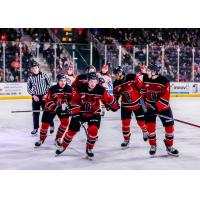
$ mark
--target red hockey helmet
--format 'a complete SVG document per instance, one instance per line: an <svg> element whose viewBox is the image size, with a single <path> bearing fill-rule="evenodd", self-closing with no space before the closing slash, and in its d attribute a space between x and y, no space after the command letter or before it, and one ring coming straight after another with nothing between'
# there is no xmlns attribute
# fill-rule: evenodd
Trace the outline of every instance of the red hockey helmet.
<svg viewBox="0 0 200 200"><path fill-rule="evenodd" d="M105 63L102 67L102 73L107 73L108 71L108 65L106 64Z"/></svg>
<svg viewBox="0 0 200 200"><path fill-rule="evenodd" d="M68 71L69 70L73 70L73 66L67 66L66 70Z"/></svg>
<svg viewBox="0 0 200 200"><path fill-rule="evenodd" d="M108 69L108 65L106 64L105 63L102 67L102 69Z"/></svg>

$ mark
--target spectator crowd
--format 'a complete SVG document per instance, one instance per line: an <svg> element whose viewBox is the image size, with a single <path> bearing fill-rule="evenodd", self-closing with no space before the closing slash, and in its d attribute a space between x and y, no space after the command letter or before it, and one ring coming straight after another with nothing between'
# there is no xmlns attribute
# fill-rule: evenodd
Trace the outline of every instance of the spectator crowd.
<svg viewBox="0 0 200 200"><path fill-rule="evenodd" d="M107 45L107 60L108 64L113 62L113 66L118 64L119 56L119 51L118 46L122 44L122 65L127 68L128 73L132 71L136 72L139 70L139 66L147 63L147 52L148 54L148 63L154 62L162 67L162 72L172 81L178 81L178 53L179 55L179 81L200 81L200 29L190 28L185 29L175 28L171 29L167 28L161 28L149 29L138 28L134 29L128 28L102 29L94 28L89 30L101 44ZM55 44L47 29L25 28L19 29L0 29L0 82L4 81L3 79L4 75L3 44L6 43L5 52L5 82L13 82L26 81L30 73L30 69L31 61L40 55L44 59L53 77L61 71L65 71L66 67L72 64L72 59L70 55L72 51L66 44L56 43L56 58L55 55ZM20 64L20 49L19 44L21 44L21 62L23 63ZM22 77L20 77L20 65L22 66ZM180 52L178 52L178 48L180 48ZM194 70L194 74L192 74L192 70ZM193 47L195 50L193 53Z"/></svg>
<svg viewBox="0 0 200 200"><path fill-rule="evenodd" d="M113 53L115 48L114 56L119 56L117 47L114 48L115 39L122 45L126 52L122 54L122 65L126 67L138 70L138 65L145 64L147 61L147 44L148 46L148 62L154 62L159 65L163 65L163 74L167 76L171 81L177 81L178 79L177 72L178 74L178 54L177 49L180 48L179 59L179 81L192 81L192 66L194 69L194 81L200 81L200 73L199 75L200 67L200 47L200 29L194 28L186 28L182 29L178 28L146 28L138 28L134 29L128 28L118 28L114 29L96 29L90 30L100 42L108 45L108 51L111 47ZM192 54L192 50L194 46L195 51L194 56L194 67L193 65ZM164 55L162 55L162 46L164 49Z"/></svg>
<svg viewBox="0 0 200 200"><path fill-rule="evenodd" d="M55 56L54 51L54 45L53 41L49 35L47 29L22 28L24 29L0 29L0 82L3 82L4 77L3 48L3 43L5 43L5 82L20 82L20 43L21 45L22 52L21 57L22 67L22 74L21 81L26 82L28 77L31 73L30 68L32 61L36 58L38 53L43 56L47 63L49 67L53 77L54 77L55 71L59 72L69 65L71 65L70 58L65 53L64 48L61 44L57 44L56 49L57 54L56 61L56 68L55 70L54 61Z"/></svg>

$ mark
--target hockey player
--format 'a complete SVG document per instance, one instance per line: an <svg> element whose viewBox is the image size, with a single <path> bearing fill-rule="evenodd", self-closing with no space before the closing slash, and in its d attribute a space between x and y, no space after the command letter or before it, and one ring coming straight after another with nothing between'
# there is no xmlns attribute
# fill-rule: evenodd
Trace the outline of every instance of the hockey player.
<svg viewBox="0 0 200 200"><path fill-rule="evenodd" d="M121 111L122 129L124 140L124 142L120 145L123 149L127 148L129 146L130 136L131 136L130 129L130 124L132 116L132 113L134 113L137 121L137 123L141 129L143 133L143 137L144 141L147 141L148 136L146 124L145 123L144 112L140 103L141 96L137 87L135 80L136 75L134 74L128 74L126 75L122 67L118 66L119 67L114 68L113 72L116 78L114 82L113 83L113 93L117 100L117 102L121 96Z"/></svg>
<svg viewBox="0 0 200 200"><path fill-rule="evenodd" d="M165 137L164 141L168 154L171 155L178 156L179 154L178 150L173 147L174 133L174 122L172 113L169 102L170 100L170 85L169 80L165 77L159 74L160 69L161 68L154 64L150 64L147 68L147 74L144 74L141 81L141 90L144 94L145 102L147 108L146 117L146 122L148 131L148 135L149 143L151 147L150 148L149 154L153 156L156 152L156 119L158 115L163 125L165 129Z"/></svg>
<svg viewBox="0 0 200 200"><path fill-rule="evenodd" d="M112 81L110 73L108 71L108 65L106 64L105 63L102 67L101 71L97 72L97 75L99 79L99 84L105 88L105 89L109 91L109 93L111 93L110 90L112 90Z"/></svg>
<svg viewBox="0 0 200 200"><path fill-rule="evenodd" d="M99 79L99 84L105 88L111 95L112 93L112 79L110 73L108 71L108 65L106 64L105 63L102 67L101 71L96 73L98 74L97 75ZM105 114L105 106L103 103L101 107L102 109L102 116L106 115Z"/></svg>
<svg viewBox="0 0 200 200"><path fill-rule="evenodd" d="M136 83L141 82L142 79L144 74L146 74L147 70L147 66L145 65L141 65L140 67L140 71L141 72L137 73L136 77L135 81L136 79ZM145 113L146 111L146 107L144 102L144 98L142 97L140 100L140 104L141 104L144 111Z"/></svg>
<svg viewBox="0 0 200 200"><path fill-rule="evenodd" d="M79 74L76 78L74 82L72 84L73 89L76 89L79 83L87 83L88 81L88 74L92 73L96 73L96 68L94 66L91 65L87 66L86 71L86 73L84 74Z"/></svg>
<svg viewBox="0 0 200 200"><path fill-rule="evenodd" d="M87 133L86 153L88 158L91 159L95 156L92 151L95 144L98 132L100 126L101 118L100 111L101 113L100 105L100 101L109 106L112 111L117 111L118 105L116 99L106 91L106 89L98 84L98 78L95 72L88 75L88 83L84 83L78 84L77 89L72 101L72 107L71 111L73 115L70 123L69 128L63 139L62 146L56 152L57 156L58 155L65 151L65 150L71 142L74 136L80 129L81 123L87 122L88 126L87 130L88 134Z"/></svg>
<svg viewBox="0 0 200 200"><path fill-rule="evenodd" d="M50 125L50 123L57 114L60 120L60 125L58 129L57 134L55 139L56 145L60 145L61 139L66 130L68 126L69 121L69 117L71 114L69 110L69 104L72 98L72 90L71 86L67 85L67 81L65 75L60 73L57 77L57 84L53 86L51 86L48 92L47 97L45 103L45 111L43 112L41 128L40 129L40 137L39 141L36 142L35 145L37 147L41 146L44 142L47 136L47 132Z"/></svg>
<svg viewBox="0 0 200 200"><path fill-rule="evenodd" d="M75 81L76 77L76 74L75 76L73 66L68 66L66 69L65 75L67 80L67 84L71 86L74 81Z"/></svg>

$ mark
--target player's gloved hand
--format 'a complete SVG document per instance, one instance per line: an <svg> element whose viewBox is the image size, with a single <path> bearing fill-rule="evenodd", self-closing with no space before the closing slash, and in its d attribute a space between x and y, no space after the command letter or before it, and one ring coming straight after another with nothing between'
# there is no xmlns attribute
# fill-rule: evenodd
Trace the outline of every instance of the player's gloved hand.
<svg viewBox="0 0 200 200"><path fill-rule="evenodd" d="M120 105L118 103L117 107L112 108L111 106L111 109L114 113L115 112L120 109Z"/></svg>
<svg viewBox="0 0 200 200"><path fill-rule="evenodd" d="M115 112L120 108L118 107L114 108L111 108L112 111Z"/></svg>
<svg viewBox="0 0 200 200"><path fill-rule="evenodd" d="M42 99L44 102L46 100L47 96L47 94L43 96Z"/></svg>
<svg viewBox="0 0 200 200"><path fill-rule="evenodd" d="M111 110L111 107L109 105L105 104L105 107L107 111Z"/></svg>
<svg viewBox="0 0 200 200"><path fill-rule="evenodd" d="M115 107L105 104L105 107L107 111L112 110L110 111L116 112L119 108L120 110L120 105L118 103L117 106L113 106Z"/></svg>
<svg viewBox="0 0 200 200"><path fill-rule="evenodd" d="M33 99L35 102L39 102L39 97L35 95L33 95Z"/></svg>
<svg viewBox="0 0 200 200"><path fill-rule="evenodd" d="M45 106L45 110L48 111L52 112L56 112L56 111L58 107L56 104L57 103L47 103Z"/></svg>

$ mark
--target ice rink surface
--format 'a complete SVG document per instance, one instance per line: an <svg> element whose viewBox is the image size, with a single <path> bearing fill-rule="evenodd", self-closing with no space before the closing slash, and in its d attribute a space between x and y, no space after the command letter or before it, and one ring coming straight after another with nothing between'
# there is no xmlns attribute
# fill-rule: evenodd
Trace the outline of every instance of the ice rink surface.
<svg viewBox="0 0 200 200"><path fill-rule="evenodd" d="M55 157L54 135L52 136L48 135L47 139L41 148L35 149L33 144L39 137L33 137L29 134L32 130L32 113L26 113L11 114L11 110L29 110L31 107L31 100L2 100L0 103L1 108L0 117L0 169L31 169L35 170L70 169L88 170L97 169L135 169L139 170L143 169L154 170L165 169L169 170L180 169L200 169L200 129L198 128L186 125L176 122L175 127L175 146L180 152L180 157L173 157L167 156L163 141L164 137L164 130L161 125L160 121L158 118L157 139L158 147L156 157L152 158L148 155L149 148L149 144L144 142L142 138L142 134L136 123L135 119L132 120L131 130L132 134L130 148L122 150L120 145L123 140L121 130L120 112L114 113L108 111L102 121L99 133L99 138L94 149L95 157L92 161L85 158L85 147L86 137L82 129L75 137L69 148L59 157ZM171 104L174 116L176 118L194 123L200 124L200 98L175 98L171 100ZM58 118L55 118L56 129L59 123Z"/></svg>

